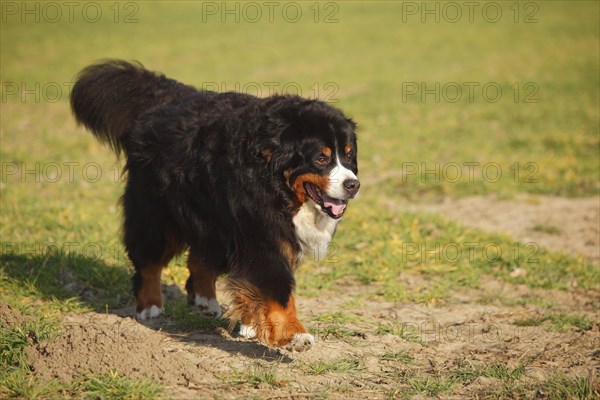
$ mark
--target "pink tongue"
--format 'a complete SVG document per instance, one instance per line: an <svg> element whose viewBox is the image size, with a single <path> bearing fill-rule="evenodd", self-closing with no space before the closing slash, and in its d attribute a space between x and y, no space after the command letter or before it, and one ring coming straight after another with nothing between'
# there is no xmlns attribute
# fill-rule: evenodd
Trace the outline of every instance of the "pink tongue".
<svg viewBox="0 0 600 400"><path fill-rule="evenodd" d="M341 216L344 212L346 205L341 201L337 199L331 198L325 195L322 196L323 200L323 204L325 208L329 208L334 216L337 217Z"/></svg>

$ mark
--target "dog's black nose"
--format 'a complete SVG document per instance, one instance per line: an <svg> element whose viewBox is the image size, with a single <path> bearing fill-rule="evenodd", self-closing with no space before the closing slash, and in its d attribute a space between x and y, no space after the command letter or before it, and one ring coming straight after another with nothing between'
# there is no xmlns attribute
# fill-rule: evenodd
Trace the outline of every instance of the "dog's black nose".
<svg viewBox="0 0 600 400"><path fill-rule="evenodd" d="M349 179L345 181L344 180L343 185L347 192L351 195L355 195L358 191L360 187L360 183L359 180L355 179Z"/></svg>

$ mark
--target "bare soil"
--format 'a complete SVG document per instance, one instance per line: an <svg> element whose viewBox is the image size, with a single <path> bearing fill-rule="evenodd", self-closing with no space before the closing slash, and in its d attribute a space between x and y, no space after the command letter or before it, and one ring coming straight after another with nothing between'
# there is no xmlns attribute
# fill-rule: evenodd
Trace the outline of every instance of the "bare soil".
<svg viewBox="0 0 600 400"><path fill-rule="evenodd" d="M571 376L589 377L596 389L600 391L600 325L597 315L600 303L598 293L580 290L565 292L534 289L487 279L479 289L458 292L444 305L432 307L422 304L399 304L375 300L377 289L367 286L347 286L320 294L319 298L304 298L300 292L297 301L300 317L316 334L317 344L306 353L292 353L269 349L253 341L236 337L222 329L205 332L188 332L172 329L172 321L163 316L145 325L133 319L133 307L108 313L68 314L64 316L62 334L55 340L29 347L26 351L35 375L69 381L83 371L98 372L112 370L135 377L154 379L166 388L165 395L176 399L199 398L245 398L252 396L263 398L380 398L401 397L411 389L410 378L416 376L447 376L461 365L489 365L501 363L511 367L521 364L526 366L524 382L532 382L533 387L559 371ZM480 229L505 232L522 241L538 241L541 245L598 260L598 199L569 200L544 198L531 202L526 199L512 202L481 197L413 208L439 213ZM501 301L481 302L490 292L503 299L544 298L559 306L564 313L584 317L594 323L584 329L571 328L561 332L544 324L538 326L516 326L516 320L538 317L544 313L544 306L524 305L506 305ZM457 381L450 394L441 394L442 398L485 397L502 391L506 383L498 379L481 377L468 381ZM354 363L349 371L326 371L319 374L311 373L311 366L346 359ZM316 321L320 315L341 312L351 317L340 324ZM14 310L0 307L0 319L12 324L19 324L22 320ZM274 371L276 375L269 383L250 379L247 374L261 371ZM561 230L555 234L548 234L531 228L537 224L552 224ZM409 357L389 360L389 353L405 354ZM413 278L403 276L408 286Z"/></svg>
<svg viewBox="0 0 600 400"><path fill-rule="evenodd" d="M467 226L489 232L508 234L515 239L524 242L534 242L541 246L551 250L564 252L585 257L600 266L600 197L572 199L559 197L522 195L510 200L501 200L490 194L489 196L475 196L456 199L449 198L438 204L407 204L406 209L442 214L449 219L457 221Z"/></svg>

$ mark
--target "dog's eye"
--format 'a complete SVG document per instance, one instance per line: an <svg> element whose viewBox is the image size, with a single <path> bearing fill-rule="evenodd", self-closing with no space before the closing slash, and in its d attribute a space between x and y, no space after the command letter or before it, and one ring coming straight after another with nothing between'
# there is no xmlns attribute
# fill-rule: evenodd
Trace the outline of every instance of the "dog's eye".
<svg viewBox="0 0 600 400"><path fill-rule="evenodd" d="M316 163L320 165L326 165L329 163L330 159L327 155L323 154L320 154L315 160Z"/></svg>
<svg viewBox="0 0 600 400"><path fill-rule="evenodd" d="M350 151L346 153L346 157L347 159L352 160L354 156L354 152L352 151Z"/></svg>

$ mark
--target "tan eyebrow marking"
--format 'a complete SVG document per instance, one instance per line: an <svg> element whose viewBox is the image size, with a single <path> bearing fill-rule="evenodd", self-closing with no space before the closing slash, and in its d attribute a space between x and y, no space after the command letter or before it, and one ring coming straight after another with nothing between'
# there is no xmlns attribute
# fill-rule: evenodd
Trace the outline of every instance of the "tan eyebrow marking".
<svg viewBox="0 0 600 400"><path fill-rule="evenodd" d="M332 153L332 150L328 147L323 147L321 150L323 154L327 156L328 157L330 157Z"/></svg>
<svg viewBox="0 0 600 400"><path fill-rule="evenodd" d="M348 144L346 144L344 150L346 155L347 154L352 150L352 147Z"/></svg>

